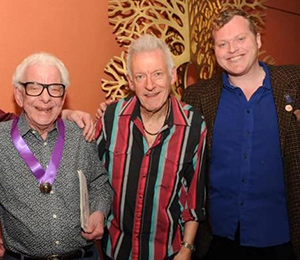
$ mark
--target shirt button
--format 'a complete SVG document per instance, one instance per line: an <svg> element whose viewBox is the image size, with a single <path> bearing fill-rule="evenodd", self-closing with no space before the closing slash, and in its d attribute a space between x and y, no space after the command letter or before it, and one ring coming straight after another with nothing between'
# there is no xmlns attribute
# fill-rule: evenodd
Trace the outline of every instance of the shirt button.
<svg viewBox="0 0 300 260"><path fill-rule="evenodd" d="M44 142L43 145L46 146L47 146L47 142Z"/></svg>
<svg viewBox="0 0 300 260"><path fill-rule="evenodd" d="M54 191L52 190L51 189L50 194L54 194Z"/></svg>
<svg viewBox="0 0 300 260"><path fill-rule="evenodd" d="M55 218L56 220L57 216L56 214L55 214L53 214L53 218Z"/></svg>
<svg viewBox="0 0 300 260"><path fill-rule="evenodd" d="M206 215L206 210L203 206L203 208L201 208L202 212L204 215L205 217Z"/></svg>
<svg viewBox="0 0 300 260"><path fill-rule="evenodd" d="M55 241L55 244L58 245L60 244L60 241Z"/></svg>

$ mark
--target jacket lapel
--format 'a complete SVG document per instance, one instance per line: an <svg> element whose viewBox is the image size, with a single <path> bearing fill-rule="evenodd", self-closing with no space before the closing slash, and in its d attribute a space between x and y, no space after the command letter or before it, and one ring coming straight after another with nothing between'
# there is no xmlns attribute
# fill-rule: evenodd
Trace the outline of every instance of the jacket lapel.
<svg viewBox="0 0 300 260"><path fill-rule="evenodd" d="M277 67L269 66L270 75L273 94L275 104L277 112L278 119L279 133L281 148L282 152L284 149L284 137L289 127L288 127L291 121L293 115L293 111L287 111L286 106L288 103L284 95L289 95L292 101L296 101L296 89L289 85L290 80L283 74L281 76L280 70L277 70ZM293 106L293 102L291 105Z"/></svg>
<svg viewBox="0 0 300 260"><path fill-rule="evenodd" d="M203 114L207 116L203 118L206 122L208 131L207 134L207 141L209 153L210 156L210 153L212 145L212 137L214 125L214 119L215 121L218 106L222 88L223 85L222 80L222 74L218 74L216 77L212 78L205 87L205 91L202 92L199 98L201 99L201 104L203 104Z"/></svg>

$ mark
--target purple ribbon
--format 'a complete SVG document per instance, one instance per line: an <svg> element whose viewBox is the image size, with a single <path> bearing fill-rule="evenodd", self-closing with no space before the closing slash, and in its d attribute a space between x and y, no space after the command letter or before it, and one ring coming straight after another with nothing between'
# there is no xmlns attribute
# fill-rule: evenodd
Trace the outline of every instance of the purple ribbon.
<svg viewBox="0 0 300 260"><path fill-rule="evenodd" d="M40 184L48 182L52 185L54 182L55 177L57 173L62 156L65 138L65 126L62 119L58 118L57 120L58 130L58 137L49 162L48 168L45 170L37 159L31 151L24 140L20 134L17 126L18 118L15 118L12 124L11 135L12 140L22 159L26 162L28 166L31 170Z"/></svg>

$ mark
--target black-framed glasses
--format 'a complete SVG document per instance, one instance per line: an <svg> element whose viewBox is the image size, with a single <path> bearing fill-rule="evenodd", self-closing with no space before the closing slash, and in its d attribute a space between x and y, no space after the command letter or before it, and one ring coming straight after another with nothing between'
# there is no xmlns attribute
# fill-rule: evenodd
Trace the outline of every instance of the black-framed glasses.
<svg viewBox="0 0 300 260"><path fill-rule="evenodd" d="M26 95L31 96L40 96L43 92L46 87L49 96L57 98L60 97L64 96L65 92L65 86L64 84L56 83L48 84L44 84L36 82L28 82L22 83L24 82L19 82L19 84L23 86L25 89Z"/></svg>

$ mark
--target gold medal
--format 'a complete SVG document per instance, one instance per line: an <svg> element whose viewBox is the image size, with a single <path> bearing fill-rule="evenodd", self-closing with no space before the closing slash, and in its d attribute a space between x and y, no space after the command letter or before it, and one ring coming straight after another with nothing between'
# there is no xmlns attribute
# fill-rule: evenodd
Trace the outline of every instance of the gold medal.
<svg viewBox="0 0 300 260"><path fill-rule="evenodd" d="M40 191L45 194L50 193L51 189L52 189L52 185L50 183L46 182L45 183L41 183L40 186Z"/></svg>
<svg viewBox="0 0 300 260"><path fill-rule="evenodd" d="M292 105L288 104L285 106L285 110L288 112L291 112L293 109Z"/></svg>

